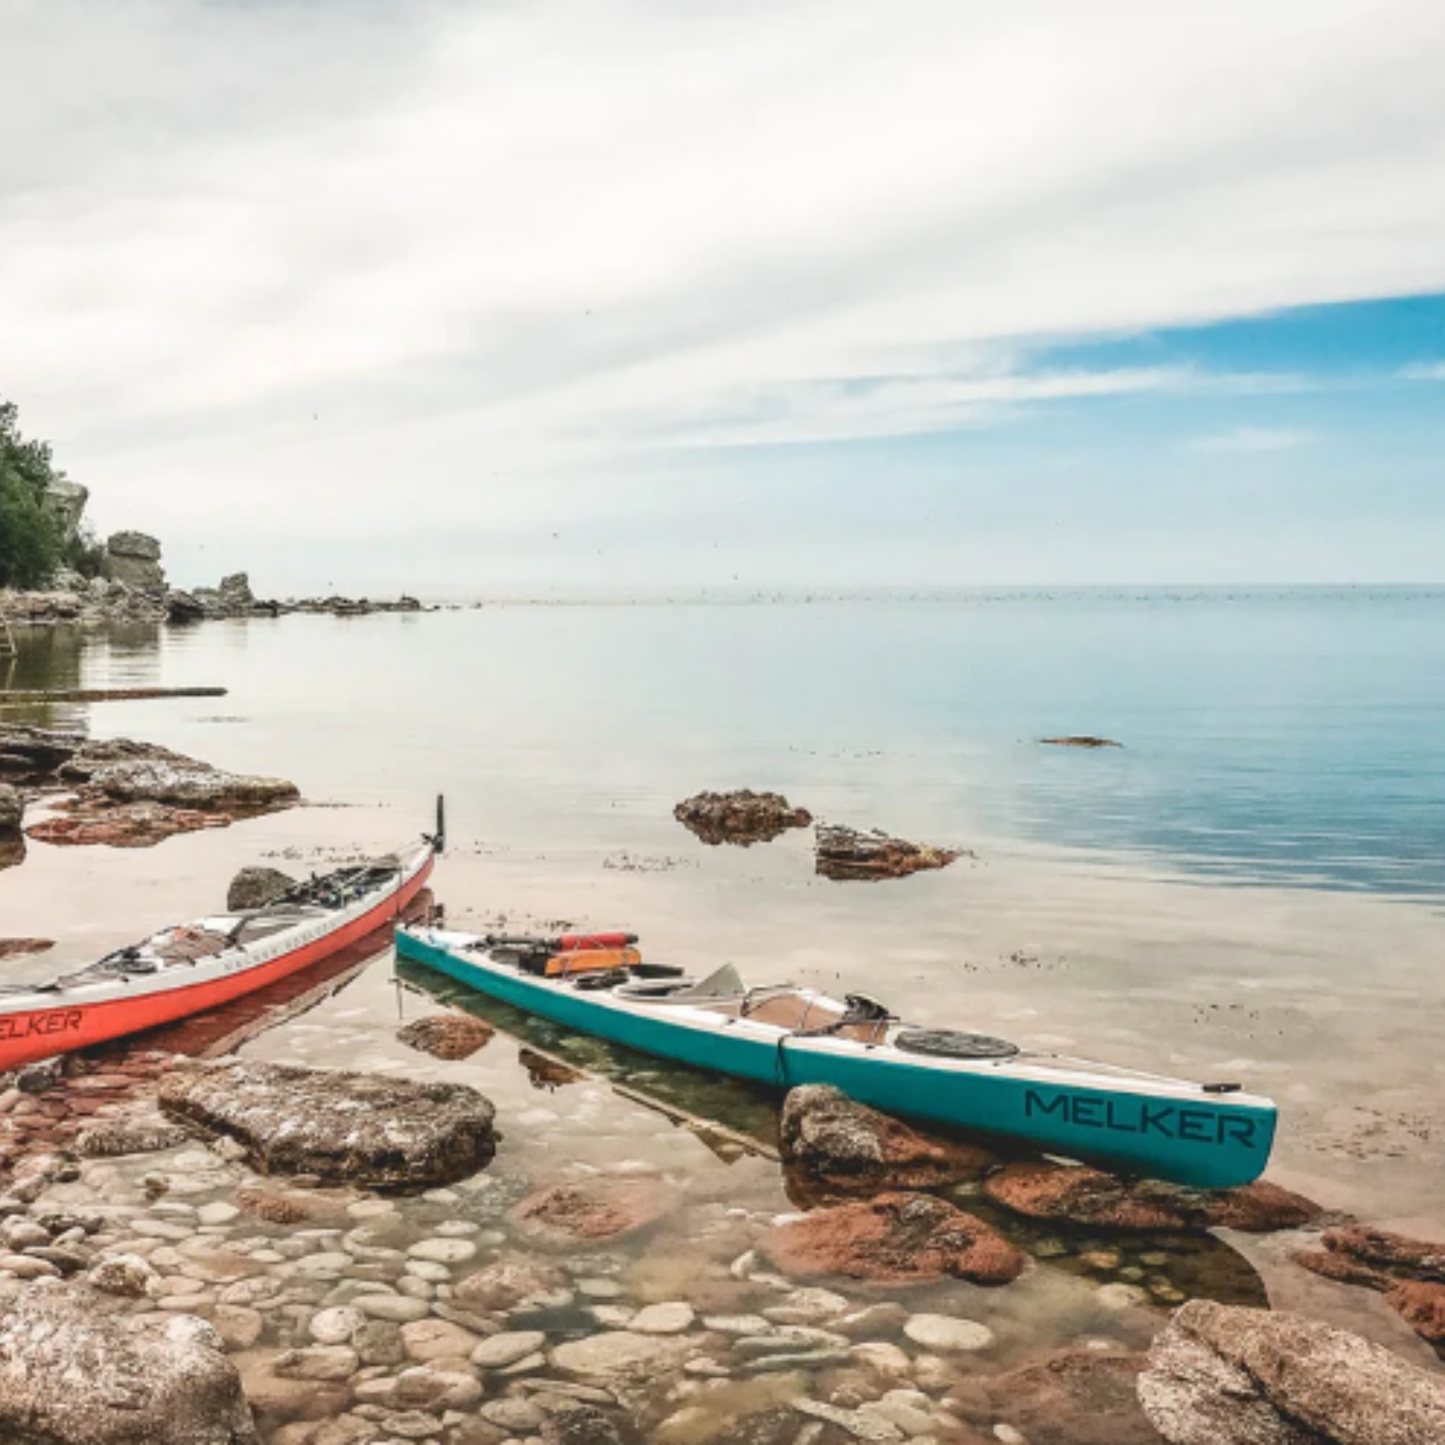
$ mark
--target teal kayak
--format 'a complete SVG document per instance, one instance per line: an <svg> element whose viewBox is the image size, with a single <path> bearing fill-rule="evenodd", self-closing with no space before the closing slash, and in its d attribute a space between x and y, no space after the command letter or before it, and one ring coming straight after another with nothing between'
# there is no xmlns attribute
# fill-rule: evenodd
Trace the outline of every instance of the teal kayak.
<svg viewBox="0 0 1445 1445"><path fill-rule="evenodd" d="M647 970L550 974L524 966L516 952L477 935L426 927L401 927L395 932L398 956L431 968L494 998L572 1029L696 1068L786 1089L803 1084L829 1084L878 1109L1029 1145L1037 1151L1194 1187L1226 1189L1256 1180L1268 1162L1276 1127L1276 1105L1233 1084L1201 1084L1025 1049L989 1036L909 1026L866 997L851 995L842 1000L792 985L747 989L730 967L699 983L682 977L646 977Z"/></svg>

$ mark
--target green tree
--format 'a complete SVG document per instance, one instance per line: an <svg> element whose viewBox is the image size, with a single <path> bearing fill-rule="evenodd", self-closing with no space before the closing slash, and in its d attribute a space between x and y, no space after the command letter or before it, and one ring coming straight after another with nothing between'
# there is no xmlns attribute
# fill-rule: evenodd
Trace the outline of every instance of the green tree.
<svg viewBox="0 0 1445 1445"><path fill-rule="evenodd" d="M65 557L66 548L59 521L47 501L46 492L50 482L62 476L54 469L50 444L23 438L18 428L18 411L13 403L0 401L0 586L31 587L42 584Z"/></svg>

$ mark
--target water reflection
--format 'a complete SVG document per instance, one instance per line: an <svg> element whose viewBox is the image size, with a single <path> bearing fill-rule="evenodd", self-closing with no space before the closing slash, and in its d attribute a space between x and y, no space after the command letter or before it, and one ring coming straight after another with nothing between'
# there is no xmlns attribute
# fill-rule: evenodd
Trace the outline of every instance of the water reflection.
<svg viewBox="0 0 1445 1445"><path fill-rule="evenodd" d="M79 686L87 640L79 629L70 627L16 629L17 655L0 658L0 691L35 691ZM7 701L0 697L0 723L19 723L57 729L76 729L84 726L86 710L79 705L48 703L42 700Z"/></svg>
<svg viewBox="0 0 1445 1445"><path fill-rule="evenodd" d="M557 1059L543 1055L535 1050L524 1046L519 1050L518 1060L526 1071L533 1087L553 1093L561 1087L581 1081L585 1076L578 1070L569 1067Z"/></svg>

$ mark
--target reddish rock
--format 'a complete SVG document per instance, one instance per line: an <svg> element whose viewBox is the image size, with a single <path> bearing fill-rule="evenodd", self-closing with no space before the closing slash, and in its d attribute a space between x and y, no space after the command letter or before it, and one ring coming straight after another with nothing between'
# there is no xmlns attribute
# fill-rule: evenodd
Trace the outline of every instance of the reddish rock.
<svg viewBox="0 0 1445 1445"><path fill-rule="evenodd" d="M984 1190L995 1202L1027 1217L1123 1231L1159 1232L1200 1231L1220 1226L1256 1234L1300 1227L1320 1217L1321 1207L1298 1195L1262 1180L1235 1190L1203 1191L1157 1181L1125 1179L1092 1169L1031 1162L1009 1165L986 1180Z"/></svg>
<svg viewBox="0 0 1445 1445"><path fill-rule="evenodd" d="M997 1161L991 1152L972 1144L925 1135L896 1119L858 1103L830 1085L804 1085L788 1092L781 1117L780 1144L783 1162L789 1173L789 1191L797 1201L826 1195L924 1189L981 1178Z"/></svg>
<svg viewBox="0 0 1445 1445"><path fill-rule="evenodd" d="M582 1072L523 1046L518 1052L518 1060L526 1070L532 1087L551 1092L560 1087L582 1080L585 1076Z"/></svg>
<svg viewBox="0 0 1445 1445"><path fill-rule="evenodd" d="M743 789L724 793L704 792L678 803L674 810L674 817L702 841L710 845L728 843L746 847L754 843L770 841L790 829L810 826L813 817L806 809L793 807L782 794Z"/></svg>
<svg viewBox="0 0 1445 1445"><path fill-rule="evenodd" d="M90 740L81 735L0 724L0 754L11 760L7 768L29 787L73 787L76 796L56 805L60 814L28 828L28 837L51 844L149 847L177 833L227 825L238 819L296 805L300 801L297 789L287 780L231 774L163 748L126 739Z"/></svg>
<svg viewBox="0 0 1445 1445"><path fill-rule="evenodd" d="M555 1268L531 1260L510 1259L496 1261L462 1280L454 1287L453 1302L467 1309L486 1311L510 1311L527 1298L549 1292L563 1285L566 1277Z"/></svg>
<svg viewBox="0 0 1445 1445"><path fill-rule="evenodd" d="M16 958L39 954L47 951L54 947L54 940L34 938L0 939L0 962Z"/></svg>
<svg viewBox="0 0 1445 1445"><path fill-rule="evenodd" d="M60 846L105 846L131 848L151 847L177 834L225 826L232 820L224 815L152 802L140 802L118 805L77 802L62 805L68 812L32 825L26 835L34 840Z"/></svg>
<svg viewBox="0 0 1445 1445"><path fill-rule="evenodd" d="M1323 1277L1379 1291L1421 1337L1438 1346L1445 1345L1445 1246L1363 1226L1350 1226L1328 1230L1323 1237L1324 1249L1297 1252L1293 1257L1296 1263Z"/></svg>
<svg viewBox="0 0 1445 1445"><path fill-rule="evenodd" d="M1394 1284L1386 1293L1386 1300L1416 1332L1420 1337L1437 1346L1445 1346L1445 1283L1405 1280Z"/></svg>
<svg viewBox="0 0 1445 1445"><path fill-rule="evenodd" d="M1445 1244L1417 1240L1398 1234L1359 1225L1329 1229L1322 1241L1328 1251L1393 1274L1419 1280L1445 1283Z"/></svg>
<svg viewBox="0 0 1445 1445"><path fill-rule="evenodd" d="M444 1061L457 1061L466 1059L486 1045L495 1034L492 1026L480 1019L460 1012L418 1019L398 1030L396 1039L410 1047Z"/></svg>
<svg viewBox="0 0 1445 1445"><path fill-rule="evenodd" d="M533 1193L516 1204L510 1214L517 1225L540 1242L566 1244L575 1241L618 1237L633 1234L653 1224L673 1209L676 1201L673 1190L657 1177L602 1177L560 1185Z"/></svg>
<svg viewBox="0 0 1445 1445"><path fill-rule="evenodd" d="M280 1190L258 1186L245 1186L235 1191L235 1202L244 1212L269 1223L283 1225L307 1223L320 1224L340 1224L349 1222L345 1201L310 1192Z"/></svg>
<svg viewBox="0 0 1445 1445"><path fill-rule="evenodd" d="M838 881L871 881L904 877L920 871L945 868L960 856L960 851L913 843L887 834L879 830L860 831L843 825L819 825L817 832L815 871L820 875Z"/></svg>
<svg viewBox="0 0 1445 1445"><path fill-rule="evenodd" d="M1144 1413L1137 1396L1137 1380L1146 1360L1139 1354L1078 1349L1016 1368L984 1381L990 1403L989 1418L977 1423L998 1419L1013 1427L1032 1445L1155 1445L1162 1439Z"/></svg>
<svg viewBox="0 0 1445 1445"><path fill-rule="evenodd" d="M933 1195L897 1192L814 1211L774 1227L760 1240L759 1249L784 1274L802 1276L836 1275L871 1281L902 1283L931 1281L951 1276L983 1284L1004 1284L1019 1276L1027 1257L987 1224Z"/></svg>

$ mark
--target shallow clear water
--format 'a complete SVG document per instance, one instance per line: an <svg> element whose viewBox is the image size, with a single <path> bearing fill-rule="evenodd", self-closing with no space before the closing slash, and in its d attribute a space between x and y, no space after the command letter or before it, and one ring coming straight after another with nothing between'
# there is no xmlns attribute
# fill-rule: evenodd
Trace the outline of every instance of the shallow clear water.
<svg viewBox="0 0 1445 1445"><path fill-rule="evenodd" d="M807 604L512 606L344 620L303 617L33 641L11 685L224 684L226 698L51 708L31 719L144 737L236 769L289 775L316 806L131 852L32 846L25 865L0 875L0 933L57 937L45 966L87 957L212 904L237 866L265 858L296 867L396 844L428 825L434 794L446 792L454 845L435 882L452 920L635 927L650 954L703 970L731 960L750 978L867 988L916 1018L1190 1075L1237 1077L1280 1100L1283 1125L1272 1176L1337 1208L1437 1237L1445 1232L1440 898L1445 889L1445 592L1306 593L1258 595L983 595ZM714 1229L719 1256L745 1236L717 1207L767 1212L791 1207L775 1165L728 1158L595 1081L539 1090L507 1032L463 1065L423 1060L394 1041L395 1022L430 1005L395 988L385 958L330 1001L247 1047L265 1058L357 1063L476 1082L498 1102L505 1139L496 1172L535 1185L630 1156L679 1180L690 1206L630 1269L639 1299L674 1297L688 1277L695 1240ZM813 875L806 833L747 850L703 847L671 819L672 804L700 788L776 787L819 816L973 850L949 870L882 885L832 884ZM998 1326L1004 1361L1033 1346L1100 1333L1137 1344L1158 1314L1104 1311L1065 1260L1002 1292L945 1286L953 1307ZM1204 1293L1240 1272L1277 1304L1305 1303L1424 1359L1425 1351L1376 1298L1305 1276L1279 1240L1222 1244ZM533 1039L745 1129L767 1131L772 1101L742 1088L624 1059L544 1030ZM1041 747L1039 737L1099 733L1126 745L1096 752Z"/></svg>

